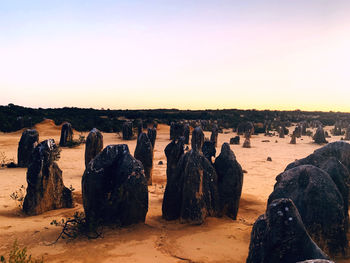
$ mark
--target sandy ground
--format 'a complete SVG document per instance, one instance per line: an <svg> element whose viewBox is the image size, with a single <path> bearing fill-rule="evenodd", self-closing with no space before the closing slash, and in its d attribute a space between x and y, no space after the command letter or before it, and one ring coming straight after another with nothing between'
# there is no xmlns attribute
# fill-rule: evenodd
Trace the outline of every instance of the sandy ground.
<svg viewBox="0 0 350 263"><path fill-rule="evenodd" d="M272 191L276 176L283 171L287 164L299 158L303 158L320 146L313 143L310 137L299 138L296 145L289 144L290 136L283 139L276 137L253 136L251 140L252 148L248 149L244 148L240 145L230 145L243 169L247 171L244 175L243 191L237 221L226 218L208 218L204 224L200 226L181 224L177 221L168 222L161 218L161 205L166 182L166 158L163 150L169 142L169 126L159 125L156 143L153 173L153 185L149 187L149 209L145 223L121 229L104 229L102 238L90 240L84 237L69 241L61 240L53 245L47 245L55 240L60 232L61 228L49 224L53 219L59 220L72 215L77 211L83 211L81 199L81 178L84 171L84 144L74 149L63 147L58 165L62 169L64 182L67 187L71 185L75 188L74 194L76 199L75 208L54 210L37 216L25 216L20 210L17 203L10 198L11 193L19 189L22 185L26 186L26 169L20 168L10 169L0 168L0 255L7 254L13 243L17 239L20 246L26 246L31 254L36 257L43 257L46 262L195 262L225 262L238 263L245 262L247 256L252 225L258 216L265 211L267 197ZM0 133L0 152L4 152L8 158L13 158L17 163L17 147L22 131L11 133ZM58 144L60 133L60 127L54 125L53 121L47 120L36 126L42 140L53 137ZM104 145L112 144L127 143L133 155L137 140L123 141L118 134L104 133ZM225 131L229 133L219 134L218 141L217 156L223 143L228 142L236 133ZM329 141L339 141L340 137L332 137ZM337 262L350 262L350 260L337 260ZM268 156L272 158L272 162L266 161ZM163 165L157 164L162 159ZM206 138L211 135L206 132ZM79 133L75 132L76 139Z"/></svg>

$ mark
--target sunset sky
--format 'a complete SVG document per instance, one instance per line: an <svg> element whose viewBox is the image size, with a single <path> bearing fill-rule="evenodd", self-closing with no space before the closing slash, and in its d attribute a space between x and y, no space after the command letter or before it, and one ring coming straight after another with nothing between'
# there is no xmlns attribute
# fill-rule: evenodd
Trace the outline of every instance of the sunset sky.
<svg viewBox="0 0 350 263"><path fill-rule="evenodd" d="M350 0L253 0L241 1L173 0L144 1L128 0L119 1L105 0L96 1L82 0L27 1L6 0L0 2L0 105L11 103L33 107L58 107L69 106L120 109L168 108L191 109L219 109L226 108L255 109L284 109L350 111Z"/></svg>

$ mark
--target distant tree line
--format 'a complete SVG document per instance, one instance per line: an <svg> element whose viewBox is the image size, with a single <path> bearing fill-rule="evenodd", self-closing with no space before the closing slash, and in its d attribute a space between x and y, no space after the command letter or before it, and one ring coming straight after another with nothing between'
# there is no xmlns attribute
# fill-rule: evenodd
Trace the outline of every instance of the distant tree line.
<svg viewBox="0 0 350 263"><path fill-rule="evenodd" d="M189 110L167 109L141 110L117 110L103 109L99 110L90 108L79 108L73 107L38 109L24 107L12 104L5 106L0 106L0 131L5 132L12 132L27 127L31 127L45 119L52 119L57 126L66 121L70 122L74 128L79 131L88 131L94 127L105 132L120 132L123 124L127 120L135 120L142 119L145 125L155 122L169 124L173 121L188 120L201 120L216 121L222 128L236 128L239 123L246 121L251 121L255 123L264 123L268 121L274 122L294 122L318 120L324 125L334 125L335 121L340 120L346 120L350 121L350 113L332 112L310 112L297 110L293 111L245 110L234 109L216 110Z"/></svg>

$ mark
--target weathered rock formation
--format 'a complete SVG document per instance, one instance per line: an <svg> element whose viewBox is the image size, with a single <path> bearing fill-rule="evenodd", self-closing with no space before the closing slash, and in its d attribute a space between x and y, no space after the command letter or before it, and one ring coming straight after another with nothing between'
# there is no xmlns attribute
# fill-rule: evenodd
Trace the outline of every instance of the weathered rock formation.
<svg viewBox="0 0 350 263"><path fill-rule="evenodd" d="M216 153L216 149L213 142L211 141L206 141L203 143L202 150L202 151L205 157L209 160L212 165L213 161L212 163L212 157L215 157Z"/></svg>
<svg viewBox="0 0 350 263"><path fill-rule="evenodd" d="M148 193L147 180L144 174L142 163L134 158L129 152L128 146L124 143L119 145L109 145L92 160L88 165L82 178L82 192L84 209L88 225L93 229L100 225L113 225L124 226L141 222L144 222L148 209Z"/></svg>
<svg viewBox="0 0 350 263"><path fill-rule="evenodd" d="M17 153L18 159L18 166L21 167L28 167L29 164L31 160L33 151L34 149L37 145L39 140L39 136L38 132L34 129L28 129L23 132L20 140L18 146L18 155Z"/></svg>
<svg viewBox="0 0 350 263"><path fill-rule="evenodd" d="M143 122L140 118L140 120L137 120L137 136L138 138L140 134L141 134L143 130Z"/></svg>
<svg viewBox="0 0 350 263"><path fill-rule="evenodd" d="M314 154L325 156L334 157L347 167L350 172L350 144L346 142L342 141L337 141L328 144L314 151Z"/></svg>
<svg viewBox="0 0 350 263"><path fill-rule="evenodd" d="M33 152L32 159L28 167L27 174L27 181L28 185L26 194L23 205L23 211L29 215L35 215L43 213L50 210L62 208L69 208L73 207L73 199L71 190L70 190L64 186L62 178L62 172L55 161L59 159L60 155L60 150L52 138L44 141L37 145Z"/></svg>
<svg viewBox="0 0 350 263"><path fill-rule="evenodd" d="M181 222L187 222L193 224L202 224L207 216L215 216L218 214L219 204L219 200L217 186L217 175L214 168L202 153L201 151L204 140L204 135L201 127L194 128L192 135L192 150L183 155L178 162L175 176L167 182L167 189L177 189L163 199L163 218L170 220L180 218ZM164 213L165 212L171 211L171 213Z"/></svg>
<svg viewBox="0 0 350 263"><path fill-rule="evenodd" d="M153 159L153 148L151 142L148 137L146 133L141 133L138 138L137 140L137 144L135 149L134 156L137 160L140 160L143 165L146 179L147 179L148 185L152 185L152 179Z"/></svg>
<svg viewBox="0 0 350 263"><path fill-rule="evenodd" d="M99 153L102 151L103 147L103 136L101 132L98 129L94 128L89 132L89 133L86 140L85 149L85 167L87 167L88 163Z"/></svg>
<svg viewBox="0 0 350 263"><path fill-rule="evenodd" d="M218 177L218 188L220 203L220 212L235 220L237 216L243 183L243 172L241 166L237 161L235 156L228 143L223 143L220 154L215 160L214 166Z"/></svg>
<svg viewBox="0 0 350 263"><path fill-rule="evenodd" d="M277 199L270 203L268 206L265 214L260 216L254 224L251 234L251 239L249 249L249 253L246 263L294 263L300 261L311 259L329 259L327 255L316 245L309 235L303 224L302 218L299 214L298 210L291 199L286 199Z"/></svg>
<svg viewBox="0 0 350 263"><path fill-rule="evenodd" d="M185 124L184 129L184 136L183 134L184 138L184 142L185 144L189 144L190 128L189 124Z"/></svg>
<svg viewBox="0 0 350 263"><path fill-rule="evenodd" d="M300 138L302 134L302 127L298 124L295 128L294 132L292 133L294 134L296 138Z"/></svg>
<svg viewBox="0 0 350 263"><path fill-rule="evenodd" d="M126 121L125 123L124 121L122 128L122 132L123 140L131 140L133 137L133 127L132 122L128 121Z"/></svg>
<svg viewBox="0 0 350 263"><path fill-rule="evenodd" d="M67 122L65 122L62 126L61 130L61 134L60 141L59 145L63 147L67 146L67 142L68 143L73 141L73 130L71 124Z"/></svg>
<svg viewBox="0 0 350 263"><path fill-rule="evenodd" d="M297 136L295 131L294 131L291 136L291 139L290 144L296 144L296 138Z"/></svg>
<svg viewBox="0 0 350 263"><path fill-rule="evenodd" d="M171 122L170 129L170 139L172 140L176 139L175 140L183 136L184 136L184 130L185 125L181 122Z"/></svg>
<svg viewBox="0 0 350 263"><path fill-rule="evenodd" d="M166 172L167 176L167 182L163 200L162 208L162 212L163 218L169 220L173 220L179 218L179 212L181 208L180 205L181 196L181 192L183 187L183 182L179 181L177 175L178 177L177 170L177 165L181 157L184 153L184 137L180 137L179 139L173 141L167 145L164 151L167 159L167 168Z"/></svg>
<svg viewBox="0 0 350 263"><path fill-rule="evenodd" d="M250 135L250 134L248 131L245 135L245 140L243 144L243 148L251 148Z"/></svg>
<svg viewBox="0 0 350 263"><path fill-rule="evenodd" d="M212 131L211 135L210 140L214 145L214 147L218 147L217 146L218 135L219 129L217 125L214 125L213 129L212 127Z"/></svg>
<svg viewBox="0 0 350 263"><path fill-rule="evenodd" d="M285 127L279 126L278 128L279 138L284 138L285 137L284 128Z"/></svg>
<svg viewBox="0 0 350 263"><path fill-rule="evenodd" d="M344 140L350 140L350 127L349 125L346 129L345 134L345 136Z"/></svg>
<svg viewBox="0 0 350 263"><path fill-rule="evenodd" d="M273 191L269 198L268 203L271 204L273 200L281 198L290 198L298 209L305 227L312 238L319 247L331 255L335 255L344 254L347 247L347 241L346 232L347 226L346 217L344 214L344 201L337 187L328 173L312 165L301 165L286 171L276 177L276 183Z"/></svg>
<svg viewBox="0 0 350 263"><path fill-rule="evenodd" d="M334 157L330 156L325 156L314 154L312 154L304 158L291 163L287 166L285 170L289 170L295 167L302 165L313 165L323 170L329 174L333 181L336 185L343 198L344 204L344 213L347 218L348 216L348 203L350 199L350 193L349 189L350 185L350 174L347 168L338 160Z"/></svg>
<svg viewBox="0 0 350 263"><path fill-rule="evenodd" d="M339 121L336 121L335 124L333 131L333 134L334 136L338 136L342 135L341 124Z"/></svg>
<svg viewBox="0 0 350 263"><path fill-rule="evenodd" d="M328 143L328 142L325 138L325 133L323 128L321 127L323 126L318 126L318 127L314 136L313 137L313 141L314 139L315 143L319 144Z"/></svg>
<svg viewBox="0 0 350 263"><path fill-rule="evenodd" d="M147 135L152 145L153 150L154 148L157 134L157 129L155 128L148 128L147 131Z"/></svg>

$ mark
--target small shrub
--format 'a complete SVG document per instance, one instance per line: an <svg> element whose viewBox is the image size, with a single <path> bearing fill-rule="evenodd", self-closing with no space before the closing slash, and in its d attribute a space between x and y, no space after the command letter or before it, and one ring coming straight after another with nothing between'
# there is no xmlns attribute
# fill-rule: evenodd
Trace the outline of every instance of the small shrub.
<svg viewBox="0 0 350 263"><path fill-rule="evenodd" d="M89 239L93 239L98 238L102 236L102 233L97 231L96 229L92 230L91 230L86 222L85 214L82 212L76 212L73 216L73 218L69 218L58 220L53 220L50 224L50 225L54 225L60 227L62 227L62 230L58 237L52 244L56 243L59 239L74 239L80 236L85 236L89 238Z"/></svg>
<svg viewBox="0 0 350 263"><path fill-rule="evenodd" d="M9 253L7 261L5 257L6 256L0 256L0 262L7 263L42 263L44 262L43 259L33 259L31 255L27 255L27 248L25 247L21 249L20 249L16 240L14 243L12 248L10 252Z"/></svg>
<svg viewBox="0 0 350 263"><path fill-rule="evenodd" d="M23 204L25 196L25 188L23 184L21 187L10 195L11 199L13 199L17 204L20 209L24 208L23 207Z"/></svg>
<svg viewBox="0 0 350 263"><path fill-rule="evenodd" d="M68 141L66 142L66 146L70 148L73 148L85 143L86 142L85 135L84 137L81 133L79 136L79 139L77 140Z"/></svg>
<svg viewBox="0 0 350 263"><path fill-rule="evenodd" d="M313 132L311 130L307 130L306 132L306 136L312 137L313 136Z"/></svg>
<svg viewBox="0 0 350 263"><path fill-rule="evenodd" d="M0 167L2 167L2 168L7 166L8 164L13 163L14 163L14 159L12 158L7 158L6 154L4 153L6 152L0 152Z"/></svg>

